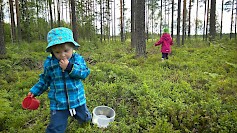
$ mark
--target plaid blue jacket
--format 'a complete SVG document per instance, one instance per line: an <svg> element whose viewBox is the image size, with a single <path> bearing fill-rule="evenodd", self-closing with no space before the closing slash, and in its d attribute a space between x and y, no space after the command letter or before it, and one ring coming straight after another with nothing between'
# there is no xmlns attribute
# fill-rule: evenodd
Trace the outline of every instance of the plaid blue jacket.
<svg viewBox="0 0 237 133"><path fill-rule="evenodd" d="M85 93L83 85L81 80L86 78L89 75L90 71L87 67L85 61L82 56L76 53L73 53L73 54L69 61L72 65L72 69L70 72L66 72L68 71L63 72L59 64L59 60L53 56L48 56L44 63L44 71L40 76L38 83L35 84L30 90L30 92L37 96L41 95L44 92L50 87L50 89L48 93L48 97L50 100L50 109L53 110L65 110L69 108L75 108L82 105L86 103Z"/></svg>

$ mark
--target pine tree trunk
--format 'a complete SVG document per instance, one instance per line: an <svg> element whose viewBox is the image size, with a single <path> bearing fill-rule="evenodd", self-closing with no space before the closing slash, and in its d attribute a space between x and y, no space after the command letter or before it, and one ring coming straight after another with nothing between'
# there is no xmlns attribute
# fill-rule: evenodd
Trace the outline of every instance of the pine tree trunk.
<svg viewBox="0 0 237 133"><path fill-rule="evenodd" d="M135 16L136 16L135 20L137 21L135 21L136 25L135 23L136 28L135 29L137 38L136 51L136 56L139 57L146 57L146 49L145 32L145 1L141 0L137 0Z"/></svg>
<svg viewBox="0 0 237 133"><path fill-rule="evenodd" d="M210 7L209 9L210 4L210 0L206 1L208 2L207 5L207 12L206 16L207 14L206 19L207 17L206 22L206 33L205 38L207 42L208 35L208 31L209 21L209 11Z"/></svg>
<svg viewBox="0 0 237 133"><path fill-rule="evenodd" d="M22 40L21 31L20 17L19 5L18 0L15 0L16 10L17 26L17 39L18 43Z"/></svg>
<svg viewBox="0 0 237 133"><path fill-rule="evenodd" d="M162 6L163 8L162 3L163 3L162 0L161 1L161 12L160 25L160 36L161 38L162 31L162 27L163 23L162 25L163 18L163 14L162 11L163 13L162 9L163 11Z"/></svg>
<svg viewBox="0 0 237 133"><path fill-rule="evenodd" d="M14 43L16 40L16 33L15 28L16 26L15 25L14 12L13 5L13 1L11 0L9 0L10 9L11 19L11 30L12 42Z"/></svg>
<svg viewBox="0 0 237 133"><path fill-rule="evenodd" d="M116 40L116 20L115 15L116 17L115 13L116 15L115 9L116 11L115 7L116 5L115 4L115 0L114 1L114 24L113 24L114 26L113 30L114 29L113 33L114 31L114 40Z"/></svg>
<svg viewBox="0 0 237 133"><path fill-rule="evenodd" d="M54 21L57 22L56 13L56 4L55 4L57 0L53 0L54 2L53 1L54 5L53 3L54 7L53 5L54 9L53 7L54 15L53 14L54 17ZM68 1L70 2L71 0Z"/></svg>
<svg viewBox="0 0 237 133"><path fill-rule="evenodd" d="M104 24L105 20L105 4L104 6L105 2L104 0L103 0L102 5L103 3L102 14L102 21ZM104 29L103 30L103 39L105 42L106 38L106 34L105 36L106 32L106 27L105 26L107 25L103 24Z"/></svg>
<svg viewBox="0 0 237 133"><path fill-rule="evenodd" d="M57 5L58 19L58 26L60 27L61 26L61 22L60 9L60 0L57 0ZM75 0L71 0L73 1ZM74 1L74 3L75 3L75 2Z"/></svg>
<svg viewBox="0 0 237 133"><path fill-rule="evenodd" d="M131 48L135 48L136 44L136 39L135 24L135 18L136 4L136 0L131 0Z"/></svg>
<svg viewBox="0 0 237 133"><path fill-rule="evenodd" d="M78 33L77 28L78 30L76 22L75 6L75 0L71 0L71 4L72 18L72 24L73 36L75 41L78 42Z"/></svg>
<svg viewBox="0 0 237 133"><path fill-rule="evenodd" d="M52 7L52 0L48 0L49 7L50 17L50 24L51 28L50 26L51 30L53 27L53 20Z"/></svg>
<svg viewBox="0 0 237 133"><path fill-rule="evenodd" d="M103 32L103 14L102 11L103 13L102 6L102 0L100 0L100 41L102 44Z"/></svg>
<svg viewBox="0 0 237 133"><path fill-rule="evenodd" d="M3 56L6 54L6 50L4 38L4 28L3 23L4 25L3 18L4 14L3 13L3 0L0 0L0 35L1 33L0 40L0 55Z"/></svg>
<svg viewBox="0 0 237 133"><path fill-rule="evenodd" d="M110 8L110 4L109 0L108 0L106 4L106 12L107 18L106 16L107 21L106 19L107 23L107 34L108 40L110 43L110 13L111 15Z"/></svg>
<svg viewBox="0 0 237 133"><path fill-rule="evenodd" d="M205 7L204 10L204 18L203 31L203 41L205 38L205 33L206 25L206 21L207 7L207 0L205 0L204 4L205 2L204 7Z"/></svg>
<svg viewBox="0 0 237 133"><path fill-rule="evenodd" d="M235 17L235 39L237 39L237 0L236 2L236 6L235 10L236 8Z"/></svg>
<svg viewBox="0 0 237 133"><path fill-rule="evenodd" d="M178 0L178 9L177 22L177 41L176 39L177 43L178 47L180 44L180 22L181 18L180 20L181 10L181 0Z"/></svg>
<svg viewBox="0 0 237 133"><path fill-rule="evenodd" d="M195 39L197 37L198 23L198 13L199 5L199 1L197 1L196 11L196 15L195 28Z"/></svg>
<svg viewBox="0 0 237 133"><path fill-rule="evenodd" d="M184 45L184 43L186 32L186 0L183 0L183 19L182 32L182 45Z"/></svg>
<svg viewBox="0 0 237 133"><path fill-rule="evenodd" d="M125 40L124 37L124 21L122 20L124 20L123 16L124 18L123 13L123 3L124 5L123 0L120 0L120 31L121 41L123 44Z"/></svg>
<svg viewBox="0 0 237 133"><path fill-rule="evenodd" d="M230 33L230 39L232 39L233 29L233 23L234 19L233 21L233 16L234 12L233 14L234 6L234 0L232 2L232 7L231 12L232 10L231 16L231 20Z"/></svg>
<svg viewBox="0 0 237 133"><path fill-rule="evenodd" d="M223 23L223 16L224 4L224 0L222 0L222 4L221 13L221 19L220 32L220 39L222 39L222 35Z"/></svg>
<svg viewBox="0 0 237 133"><path fill-rule="evenodd" d="M216 30L216 16L215 18L216 14L216 0L211 0L211 6L210 21L210 41L214 41L215 40Z"/></svg>
<svg viewBox="0 0 237 133"><path fill-rule="evenodd" d="M188 37L190 40L191 35L190 37L191 31L191 12L192 8L191 4L192 0L189 0L189 12L188 25Z"/></svg>
<svg viewBox="0 0 237 133"><path fill-rule="evenodd" d="M145 18L146 24L145 23L146 26L146 40L148 43L149 35L149 12L150 8L149 5L150 5L149 2L145 8L146 14L145 16L147 17Z"/></svg>
<svg viewBox="0 0 237 133"><path fill-rule="evenodd" d="M152 34L152 43L154 40L154 35L153 37L154 31L154 0L152 0L152 20L151 24L152 22L151 26L152 30L151 36Z"/></svg>
<svg viewBox="0 0 237 133"><path fill-rule="evenodd" d="M171 37L173 37L173 33L174 23L173 25L174 21L174 0L172 0L172 14L171 27Z"/></svg>

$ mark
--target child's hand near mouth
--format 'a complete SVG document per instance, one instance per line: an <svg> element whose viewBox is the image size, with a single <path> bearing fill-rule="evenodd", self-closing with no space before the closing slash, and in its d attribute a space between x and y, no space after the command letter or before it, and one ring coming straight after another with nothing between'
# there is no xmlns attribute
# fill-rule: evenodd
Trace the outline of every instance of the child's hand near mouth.
<svg viewBox="0 0 237 133"><path fill-rule="evenodd" d="M62 69L63 72L67 67L69 62L68 59L61 59L59 62L60 66Z"/></svg>

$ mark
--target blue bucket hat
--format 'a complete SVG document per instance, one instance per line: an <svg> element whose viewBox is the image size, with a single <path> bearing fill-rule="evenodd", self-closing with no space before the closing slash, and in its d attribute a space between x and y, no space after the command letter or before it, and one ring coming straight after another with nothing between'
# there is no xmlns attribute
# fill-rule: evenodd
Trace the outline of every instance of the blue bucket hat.
<svg viewBox="0 0 237 133"><path fill-rule="evenodd" d="M52 46L64 43L69 42L73 43L76 48L78 48L80 45L76 42L75 42L73 37L73 33L70 29L63 27L57 27L59 28L55 28L49 31L47 36L48 46L46 48L46 52L51 52L50 47L52 47Z"/></svg>

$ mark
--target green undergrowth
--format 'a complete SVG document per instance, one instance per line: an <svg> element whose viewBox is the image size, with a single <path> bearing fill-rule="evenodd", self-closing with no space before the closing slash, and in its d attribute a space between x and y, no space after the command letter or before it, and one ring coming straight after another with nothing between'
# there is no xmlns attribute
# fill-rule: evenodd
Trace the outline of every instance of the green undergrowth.
<svg viewBox="0 0 237 133"><path fill-rule="evenodd" d="M160 47L154 47L152 41L147 42L147 58L137 58L134 50L130 48L130 41L123 44L119 42L108 42L103 44L91 42L80 42L81 47L78 51L86 60L91 73L84 83L87 99L87 104L90 111L96 106L105 105L113 108L116 113L115 121L111 123L109 127L104 129L92 124L79 125L74 119L69 118L68 124L67 133L84 132L105 132L128 133L147 132L152 133L175 132L179 133L186 132L237 132L237 89L237 52L236 40L220 40L210 44L207 44L201 41L189 41L183 46L172 46L172 52L169 56L169 60L162 62L161 59ZM22 132L26 133L44 132L49 121L49 102L46 92L37 98L41 101L40 109L34 111L22 110L21 103L31 87L37 82L39 74L42 72L42 65L44 60L48 54L44 52L46 45L44 42L35 42L30 44L25 43L20 45L7 44L7 56L0 60L0 93L2 97L0 99L0 128L1 132Z"/></svg>

